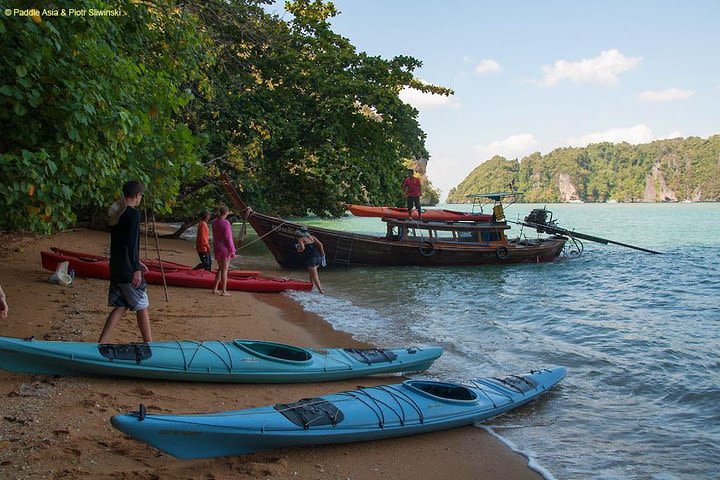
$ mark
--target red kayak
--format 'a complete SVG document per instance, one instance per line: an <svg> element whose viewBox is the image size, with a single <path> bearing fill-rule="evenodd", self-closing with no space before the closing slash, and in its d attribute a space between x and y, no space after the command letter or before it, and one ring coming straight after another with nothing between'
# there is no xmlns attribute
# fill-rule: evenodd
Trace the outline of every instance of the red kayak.
<svg viewBox="0 0 720 480"><path fill-rule="evenodd" d="M421 220L434 221L471 221L490 222L493 216L486 214L478 214L442 209L433 209L429 210L423 210ZM404 219L408 218L408 212L406 208L373 206L351 205L347 205L348 210L356 216L367 217L376 217L398 219ZM417 210L412 210L412 218L418 219Z"/></svg>
<svg viewBox="0 0 720 480"><path fill-rule="evenodd" d="M100 255L91 254L63 249L56 247L50 247L50 249L53 253L65 256L78 258L87 261L96 261L100 260L108 262L108 257ZM168 270L174 269L179 270L188 270L193 268L193 267L186 265L163 260L162 263L163 269ZM146 259L141 261L151 270L160 270L160 265L157 259ZM236 275L240 277L256 276L260 275L260 271L237 271Z"/></svg>
<svg viewBox="0 0 720 480"><path fill-rule="evenodd" d="M92 262L100 260L108 263L108 257L99 255L82 253L50 246L50 249L53 253L69 257L74 257L88 262ZM231 270L227 273L229 278L239 278L256 277L261 275L261 271L239 270ZM162 263L163 270L166 272L174 270L192 270L193 267L183 264L163 260ZM160 271L160 261L153 259L140 260L147 266L149 270L155 270Z"/></svg>
<svg viewBox="0 0 720 480"><path fill-rule="evenodd" d="M229 275L227 286L228 290L255 292L280 292L288 290L312 290L312 283L260 276L260 272L246 271L232 271L233 275ZM74 269L77 276L105 279L109 279L109 260L105 257L94 255L73 256L52 252L42 251L41 255L42 265L46 270L55 271L58 264L64 261L69 261L69 269ZM163 262L166 283L170 286L211 289L214 284L215 274L204 270L194 270L183 264L173 264L183 268L166 267L166 262ZM162 275L159 269L151 269L150 265L147 265L149 270L144 277L148 284L163 284Z"/></svg>

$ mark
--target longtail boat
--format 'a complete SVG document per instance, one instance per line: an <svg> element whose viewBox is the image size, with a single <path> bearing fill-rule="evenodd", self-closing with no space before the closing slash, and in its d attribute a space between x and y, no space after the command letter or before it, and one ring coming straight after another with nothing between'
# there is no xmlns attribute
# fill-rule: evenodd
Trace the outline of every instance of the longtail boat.
<svg viewBox="0 0 720 480"><path fill-rule="evenodd" d="M476 222L449 222L382 218L387 227L385 235L380 236L346 232L311 226L307 227L310 233L323 243L328 266L372 265L387 266L450 266L546 262L554 260L562 251L568 238L560 235L547 238L509 239L505 233L511 227L498 216L500 209L493 209L492 221ZM296 251L296 231L305 225L252 211L246 218L271 252L279 265L285 268L298 268L304 266L304 256ZM239 210L246 210L247 206L235 190L227 176L223 175L219 182Z"/></svg>

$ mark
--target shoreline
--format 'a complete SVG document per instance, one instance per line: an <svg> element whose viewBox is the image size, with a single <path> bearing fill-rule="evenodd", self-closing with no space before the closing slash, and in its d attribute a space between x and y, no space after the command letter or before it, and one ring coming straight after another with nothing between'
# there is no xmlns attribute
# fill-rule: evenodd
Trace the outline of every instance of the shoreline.
<svg viewBox="0 0 720 480"><path fill-rule="evenodd" d="M109 425L110 415L135 410L141 401L153 412L206 412L232 410L296 400L356 388L358 384L371 385L399 382L399 376L381 376L334 382L307 384L207 384L135 379L33 376L0 371L0 403L4 418L0 420L0 478L263 478L267 477L381 479L407 478L542 479L541 475L529 468L527 459L482 429L471 426L416 436L369 442L287 449L243 456L190 461L178 460L121 434ZM46 237L6 237L0 255L3 265L0 280L10 303L10 316L0 322L0 336L95 342L110 309L106 306L107 280L77 278L69 288L46 282L51 273L40 266L39 252L53 245L99 254L107 250L109 239L107 233L78 229ZM149 286L150 314L154 340L186 339L203 340L254 338L311 347L365 347L369 344L353 339L350 333L336 330L320 316L304 311L301 305L285 295L233 292L231 297L214 296L209 290L168 287L170 302L166 304L162 287ZM165 260L189 264L198 263L193 244L185 240L160 239L161 251ZM128 314L113 333L112 342L140 341L134 317ZM305 272L292 270L287 276L305 280Z"/></svg>

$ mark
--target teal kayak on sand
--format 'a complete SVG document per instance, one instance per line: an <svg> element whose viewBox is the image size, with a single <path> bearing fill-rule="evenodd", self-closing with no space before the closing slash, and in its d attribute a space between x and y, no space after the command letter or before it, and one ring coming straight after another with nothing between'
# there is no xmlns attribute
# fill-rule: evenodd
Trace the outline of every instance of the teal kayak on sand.
<svg viewBox="0 0 720 480"><path fill-rule="evenodd" d="M139 412L112 416L111 425L132 437L176 457L185 459L240 455L284 447L375 440L442 430L486 420L530 402L555 385L567 375L564 367L554 367L519 375L513 375L501 378L493 377L460 383L452 383L422 380L409 380L399 384L363 388L285 404L212 414L176 415L147 413L142 404Z"/></svg>
<svg viewBox="0 0 720 480"><path fill-rule="evenodd" d="M87 342L68 342L0 337L0 369L20 373L72 376L114 376L187 381L255 383L277 383L329 381L378 374L426 370L444 351L439 347L418 347L399 349L357 349L351 348L313 349L255 340L211 341L179 341L119 344L99 344Z"/></svg>

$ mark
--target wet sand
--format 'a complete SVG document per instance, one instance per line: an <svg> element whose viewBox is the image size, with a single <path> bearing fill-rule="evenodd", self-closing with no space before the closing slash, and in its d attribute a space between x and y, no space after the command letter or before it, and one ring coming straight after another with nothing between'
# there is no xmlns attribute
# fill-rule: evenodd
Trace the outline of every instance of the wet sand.
<svg viewBox="0 0 720 480"><path fill-rule="evenodd" d="M397 439L339 445L287 449L246 456L191 461L179 460L125 436L110 426L109 419L115 413L133 411L143 402L151 412L195 413L230 410L287 402L344 390L400 381L396 375L317 384L275 385L204 384L125 379L50 377L0 372L0 478L187 479L295 478L302 479L541 479L540 475L528 468L526 459L478 428L470 427ZM10 317L0 321L0 336L95 342L107 316L107 281L77 277L69 288L47 283L50 273L40 266L40 251L53 246L103 255L108 250L109 234L76 229L49 237L0 236L0 280L10 305ZM242 338L262 339L312 347L368 346L334 329L320 317L306 312L285 295L232 292L232 297L219 297L206 290L169 287L169 303L161 286L149 286L150 314L154 340L216 340ZM194 265L198 261L191 242L160 239L163 259ZM112 335L113 342L141 341L133 313L127 315ZM291 278L306 279L302 271L286 272ZM378 340L377 347L395 347Z"/></svg>

